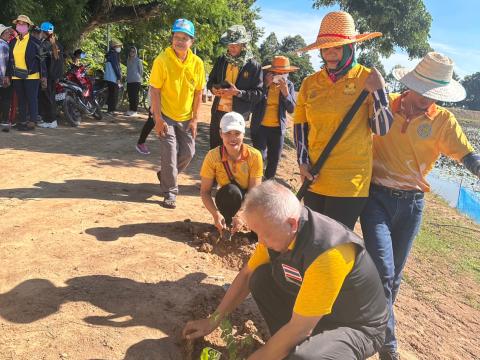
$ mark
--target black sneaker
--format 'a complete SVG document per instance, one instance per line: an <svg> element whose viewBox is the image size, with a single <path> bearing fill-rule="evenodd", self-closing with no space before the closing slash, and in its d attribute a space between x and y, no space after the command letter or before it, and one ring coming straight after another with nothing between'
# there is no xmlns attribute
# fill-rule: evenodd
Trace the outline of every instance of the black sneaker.
<svg viewBox="0 0 480 360"><path fill-rule="evenodd" d="M399 353L393 350L392 351L384 352L380 352L379 355L379 359L382 360L400 360L400 356Z"/></svg>

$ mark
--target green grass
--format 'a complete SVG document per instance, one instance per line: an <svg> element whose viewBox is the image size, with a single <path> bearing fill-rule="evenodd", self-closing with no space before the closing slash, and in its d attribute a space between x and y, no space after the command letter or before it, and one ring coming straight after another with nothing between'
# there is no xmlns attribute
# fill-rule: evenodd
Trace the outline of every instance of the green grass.
<svg viewBox="0 0 480 360"><path fill-rule="evenodd" d="M480 284L480 227L462 215L458 215L454 209L445 209L449 207L444 201L435 196L431 196L432 199L427 200L428 204L425 212L421 230L415 241L414 250L421 256L427 256L440 259L448 265L449 269L456 273L465 273L471 275L476 282Z"/></svg>

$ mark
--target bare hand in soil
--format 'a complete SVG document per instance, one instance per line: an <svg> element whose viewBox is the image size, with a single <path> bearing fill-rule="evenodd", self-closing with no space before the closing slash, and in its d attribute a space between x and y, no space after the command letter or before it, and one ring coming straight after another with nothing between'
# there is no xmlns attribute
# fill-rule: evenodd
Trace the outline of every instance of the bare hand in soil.
<svg viewBox="0 0 480 360"><path fill-rule="evenodd" d="M232 233L235 233L239 231L243 227L245 223L243 221L240 217L236 216L237 217L233 217L232 222Z"/></svg>
<svg viewBox="0 0 480 360"><path fill-rule="evenodd" d="M220 233L220 235L223 231L223 230L227 228L225 219L224 218L218 211L215 217L214 215L214 224Z"/></svg>
<svg viewBox="0 0 480 360"><path fill-rule="evenodd" d="M192 321L188 321L182 332L182 336L187 339L191 340L208 335L218 326L217 322L210 318L207 318L199 320Z"/></svg>

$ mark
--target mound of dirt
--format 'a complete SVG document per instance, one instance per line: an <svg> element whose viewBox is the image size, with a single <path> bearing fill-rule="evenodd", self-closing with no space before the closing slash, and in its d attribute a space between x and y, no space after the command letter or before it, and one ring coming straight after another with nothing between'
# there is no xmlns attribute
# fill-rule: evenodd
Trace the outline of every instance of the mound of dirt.
<svg viewBox="0 0 480 360"><path fill-rule="evenodd" d="M201 252L206 253L211 255L211 262L221 264L226 267L233 270L240 270L253 252L257 242L256 237L253 233L241 231L232 235L230 239L223 239L218 231L213 225L193 223L186 219L185 223L193 239L189 244Z"/></svg>

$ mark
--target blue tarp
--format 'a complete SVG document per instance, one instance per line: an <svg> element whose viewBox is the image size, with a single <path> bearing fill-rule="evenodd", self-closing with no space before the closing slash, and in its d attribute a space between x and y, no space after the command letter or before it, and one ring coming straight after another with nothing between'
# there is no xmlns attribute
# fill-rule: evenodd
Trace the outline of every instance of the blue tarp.
<svg viewBox="0 0 480 360"><path fill-rule="evenodd" d="M464 213L473 219L478 223L480 223L480 194L473 191L460 186L459 196L458 200L457 207L462 213Z"/></svg>

